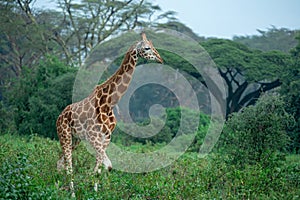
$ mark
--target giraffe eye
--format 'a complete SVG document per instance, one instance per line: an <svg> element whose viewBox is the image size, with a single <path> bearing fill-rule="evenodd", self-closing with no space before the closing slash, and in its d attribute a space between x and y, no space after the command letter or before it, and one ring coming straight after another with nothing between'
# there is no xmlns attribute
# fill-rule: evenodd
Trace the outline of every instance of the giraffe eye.
<svg viewBox="0 0 300 200"><path fill-rule="evenodd" d="M149 47L145 47L145 50L148 51L152 48Z"/></svg>

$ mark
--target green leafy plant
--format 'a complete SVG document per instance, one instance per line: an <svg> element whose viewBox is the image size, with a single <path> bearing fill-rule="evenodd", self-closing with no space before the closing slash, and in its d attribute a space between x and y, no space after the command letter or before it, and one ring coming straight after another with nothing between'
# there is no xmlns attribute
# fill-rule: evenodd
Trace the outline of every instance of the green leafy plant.
<svg viewBox="0 0 300 200"><path fill-rule="evenodd" d="M214 153L204 158L199 159L198 154L193 152L187 152L172 164L162 169L147 173L127 173L113 169L110 173L104 170L98 177L100 183L98 192L93 191L93 179L92 174L95 158L87 152L84 145L80 144L73 155L74 161L74 183L77 199L299 199L300 169L299 155L289 155L283 165L271 168L265 167L262 163L248 164L242 169L238 166L225 163L223 158L225 154ZM71 195L67 189L68 183L63 173L58 173L56 169L56 162L59 156L59 142L38 136L22 136L5 134L0 136L0 199L70 199ZM143 152L148 144L144 145L136 143L133 147L135 152Z"/></svg>
<svg viewBox="0 0 300 200"><path fill-rule="evenodd" d="M19 134L37 134L52 138L56 138L56 131L55 122L59 114L64 108L67 105L71 103L72 88L75 77L75 69L72 69L66 66L54 57L50 57L46 59L46 61L42 62L35 68L28 68L24 67L22 77L18 80L16 82L9 94L10 103L13 109L18 110L13 115L17 130Z"/></svg>
<svg viewBox="0 0 300 200"><path fill-rule="evenodd" d="M163 146L159 144L167 144L176 136L180 136L183 140L186 139L191 140L186 137L195 137L195 138L189 149L191 151L198 152L201 145L206 134L208 128L210 124L210 116L203 113L199 113L190 109L178 107L174 108L167 108L165 116L165 122L158 118L152 119L151 127L150 125L148 130L155 130L151 132L155 132L156 128L156 124L165 124L163 128L157 133L153 137L143 138L134 137L127 134L130 132L130 123L128 127L120 121L117 126L122 126L122 129L117 127L113 134L112 139L113 142L127 146L138 144L142 144L149 147L149 143L156 147ZM142 121L137 123L138 125L143 126L150 124L150 120L146 118ZM185 117L183 119L180 115L183 113ZM180 126L184 126L184 130L180 129ZM199 123L197 128L196 125L197 119ZM126 129L127 133L121 131ZM185 137L186 135L190 136Z"/></svg>
<svg viewBox="0 0 300 200"><path fill-rule="evenodd" d="M30 163L26 154L19 153L21 154L17 155L15 160L11 158L4 161L0 169L0 199L44 199L49 197L56 193L52 188L44 188L37 183L35 179L31 174L32 174L33 167Z"/></svg>
<svg viewBox="0 0 300 200"><path fill-rule="evenodd" d="M280 152L283 152L287 146L289 139L286 130L293 122L293 118L285 110L285 102L277 95L265 95L260 98L255 106L251 106L244 108L241 112L233 114L227 122L222 134L221 145L222 153L228 154L227 155L231 164L235 164L241 166L248 164L262 163L266 165L276 162L282 159Z"/></svg>

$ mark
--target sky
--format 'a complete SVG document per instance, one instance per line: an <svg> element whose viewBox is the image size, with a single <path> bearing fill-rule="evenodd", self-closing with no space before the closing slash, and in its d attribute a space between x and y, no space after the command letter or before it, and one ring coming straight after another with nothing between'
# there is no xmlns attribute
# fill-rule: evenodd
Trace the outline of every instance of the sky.
<svg viewBox="0 0 300 200"><path fill-rule="evenodd" d="M277 28L300 29L300 0L154 0L153 3L157 4L165 11L172 10L177 12L177 16L180 22L184 23L196 33L201 36L209 37L230 38L234 36L241 36L258 34L257 29L266 30L274 26Z"/></svg>
<svg viewBox="0 0 300 200"><path fill-rule="evenodd" d="M157 4L165 11L169 11L171 10L177 12L177 17L179 21L185 24L200 36L211 37L226 38L230 39L234 36L242 36L258 34L257 29L266 30L274 26L277 28L300 29L300 0L150 0L153 4ZM38 4L46 5L49 4L50 0L37 0Z"/></svg>

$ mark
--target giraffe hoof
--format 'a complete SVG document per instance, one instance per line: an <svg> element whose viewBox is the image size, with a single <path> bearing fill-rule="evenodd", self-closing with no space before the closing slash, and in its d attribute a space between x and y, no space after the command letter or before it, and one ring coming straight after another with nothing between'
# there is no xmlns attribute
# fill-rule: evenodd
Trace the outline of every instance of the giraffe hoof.
<svg viewBox="0 0 300 200"><path fill-rule="evenodd" d="M98 192L98 183L95 183L94 186L94 191L97 192Z"/></svg>
<svg viewBox="0 0 300 200"><path fill-rule="evenodd" d="M111 170L112 172L112 167L110 165L108 168L109 173Z"/></svg>

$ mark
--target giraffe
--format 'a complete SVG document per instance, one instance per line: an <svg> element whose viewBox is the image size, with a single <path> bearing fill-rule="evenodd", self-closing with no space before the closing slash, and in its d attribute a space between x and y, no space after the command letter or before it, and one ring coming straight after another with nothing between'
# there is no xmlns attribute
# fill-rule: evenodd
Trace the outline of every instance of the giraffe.
<svg viewBox="0 0 300 200"><path fill-rule="evenodd" d="M106 154L106 149L110 142L112 133L116 125L116 120L113 109L121 98L125 93L130 83L137 63L138 57L144 58L148 60L155 60L156 62L163 63L163 61L158 52L147 38L145 33L141 33L142 40L130 47L125 56L119 69L109 78L102 84L96 86L90 95L81 101L68 105L59 116L56 122L57 132L62 151L62 154L57 163L58 170L65 169L70 177L70 188L73 197L75 195L74 191L72 169L72 152L80 142L82 140L86 141L95 150L96 156L96 163L94 169L94 174L99 174L101 170L100 166L103 164L106 169L111 170L112 166L111 162ZM97 182L94 187L97 192Z"/></svg>

